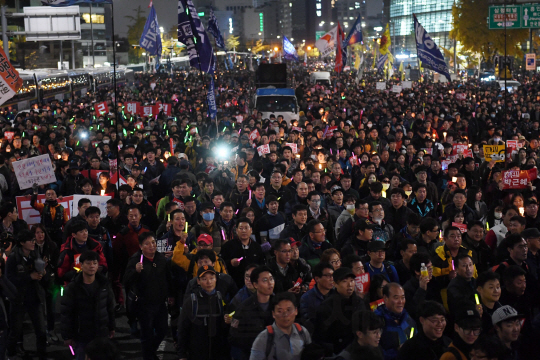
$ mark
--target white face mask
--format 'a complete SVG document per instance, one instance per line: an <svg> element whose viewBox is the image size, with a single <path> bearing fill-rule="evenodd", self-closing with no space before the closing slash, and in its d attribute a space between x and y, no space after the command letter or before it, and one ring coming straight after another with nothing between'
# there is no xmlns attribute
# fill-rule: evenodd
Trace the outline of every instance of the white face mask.
<svg viewBox="0 0 540 360"><path fill-rule="evenodd" d="M354 213L355 209L355 205L353 204L350 204L346 205L346 209L352 216Z"/></svg>
<svg viewBox="0 0 540 360"><path fill-rule="evenodd" d="M409 191L405 191L405 193L408 197L412 194L412 190L407 190Z"/></svg>
<svg viewBox="0 0 540 360"><path fill-rule="evenodd" d="M373 216L372 221L380 225L382 224L383 217L378 218L374 217Z"/></svg>
<svg viewBox="0 0 540 360"><path fill-rule="evenodd" d="M382 184L383 188L383 191L389 190L387 189L391 186L390 185L389 183L384 183Z"/></svg>
<svg viewBox="0 0 540 360"><path fill-rule="evenodd" d="M494 212L494 215L495 219L501 219L503 215L502 216L502 212Z"/></svg>

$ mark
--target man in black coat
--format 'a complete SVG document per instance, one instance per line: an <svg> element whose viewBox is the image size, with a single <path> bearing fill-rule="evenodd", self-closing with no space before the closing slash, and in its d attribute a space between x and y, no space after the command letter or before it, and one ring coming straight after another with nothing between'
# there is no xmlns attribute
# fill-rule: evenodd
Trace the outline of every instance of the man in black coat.
<svg viewBox="0 0 540 360"><path fill-rule="evenodd" d="M66 288L61 301L61 332L65 345L72 346L75 351L77 357L84 356L84 349L89 342L96 338L114 337L115 329L114 294L107 278L103 275L97 273L99 256L95 251L85 251L79 258L81 270L75 278Z"/></svg>

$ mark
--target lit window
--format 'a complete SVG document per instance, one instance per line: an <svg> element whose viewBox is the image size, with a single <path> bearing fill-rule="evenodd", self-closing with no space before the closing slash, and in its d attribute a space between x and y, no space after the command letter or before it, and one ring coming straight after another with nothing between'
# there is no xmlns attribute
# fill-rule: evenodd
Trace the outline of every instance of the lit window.
<svg viewBox="0 0 540 360"><path fill-rule="evenodd" d="M104 24L104 15L98 14L92 14L92 23L97 24ZM81 17L82 17L85 22L89 24L90 22L90 14L88 13L83 13Z"/></svg>
<svg viewBox="0 0 540 360"><path fill-rule="evenodd" d="M320 17L322 16L322 12L319 10L317 10L316 13L317 16Z"/></svg>

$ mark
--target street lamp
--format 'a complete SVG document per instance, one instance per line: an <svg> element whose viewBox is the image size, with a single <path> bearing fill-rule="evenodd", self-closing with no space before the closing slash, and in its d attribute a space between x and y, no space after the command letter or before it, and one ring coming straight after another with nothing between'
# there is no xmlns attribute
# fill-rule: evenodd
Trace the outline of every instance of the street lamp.
<svg viewBox="0 0 540 360"><path fill-rule="evenodd" d="M275 47L274 48L274 52L277 52L279 50L277 46Z"/></svg>

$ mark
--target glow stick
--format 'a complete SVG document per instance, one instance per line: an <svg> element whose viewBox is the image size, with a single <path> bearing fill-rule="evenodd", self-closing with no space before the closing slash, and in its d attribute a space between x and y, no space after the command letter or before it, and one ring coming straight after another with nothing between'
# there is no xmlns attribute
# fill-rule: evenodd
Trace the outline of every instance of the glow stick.
<svg viewBox="0 0 540 360"><path fill-rule="evenodd" d="M479 299L478 294L475 294L475 298L477 306L478 305L480 305L480 303Z"/></svg>
<svg viewBox="0 0 540 360"><path fill-rule="evenodd" d="M188 231L188 223L186 220L185 225L185 233L189 232Z"/></svg>
<svg viewBox="0 0 540 360"><path fill-rule="evenodd" d="M452 270L455 270L454 261L453 259L452 262Z"/></svg>
<svg viewBox="0 0 540 360"><path fill-rule="evenodd" d="M224 230L221 230L222 235L224 240L226 240L225 234Z"/></svg>
<svg viewBox="0 0 540 360"><path fill-rule="evenodd" d="M243 261L243 257L239 258L237 260L239 263L242 259Z"/></svg>
<svg viewBox="0 0 540 360"><path fill-rule="evenodd" d="M75 356L75 353L73 348L70 344L69 346L70 350L73 356Z"/></svg>
<svg viewBox="0 0 540 360"><path fill-rule="evenodd" d="M143 263L143 254L141 254L140 263Z"/></svg>
<svg viewBox="0 0 540 360"><path fill-rule="evenodd" d="M249 190L249 198L251 201L251 196L252 192L253 191Z"/></svg>

